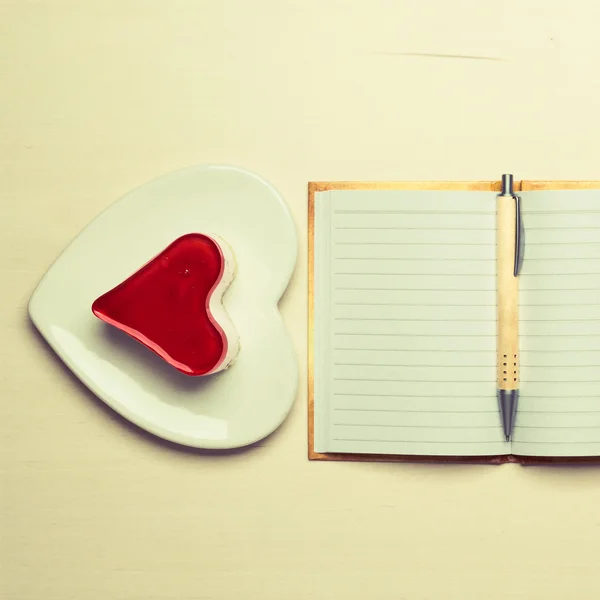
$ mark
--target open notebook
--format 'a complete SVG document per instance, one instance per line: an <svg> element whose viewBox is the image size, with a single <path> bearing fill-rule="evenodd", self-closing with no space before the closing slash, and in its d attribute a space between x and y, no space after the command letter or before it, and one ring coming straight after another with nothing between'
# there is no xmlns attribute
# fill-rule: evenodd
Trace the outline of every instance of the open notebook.
<svg viewBox="0 0 600 600"><path fill-rule="evenodd" d="M315 459L401 458L501 462L567 461L569 457L600 457L600 183L519 183L526 240L519 295L520 398L513 441L504 441L496 395L496 200L498 182L479 183L311 184L309 198L310 249L309 306L309 457Z"/></svg>

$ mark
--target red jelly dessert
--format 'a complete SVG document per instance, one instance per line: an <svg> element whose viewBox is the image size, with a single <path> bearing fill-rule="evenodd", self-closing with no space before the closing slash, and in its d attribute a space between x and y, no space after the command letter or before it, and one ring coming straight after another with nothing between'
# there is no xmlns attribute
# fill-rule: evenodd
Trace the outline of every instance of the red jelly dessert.
<svg viewBox="0 0 600 600"><path fill-rule="evenodd" d="M91 309L98 318L123 331L149 348L181 372L194 376L213 374L228 367L236 357L239 347L237 333L222 305L222 296L234 277L235 271L234 257L228 245L219 238L198 233L190 233L178 238L164 250L127 279L95 300Z"/></svg>

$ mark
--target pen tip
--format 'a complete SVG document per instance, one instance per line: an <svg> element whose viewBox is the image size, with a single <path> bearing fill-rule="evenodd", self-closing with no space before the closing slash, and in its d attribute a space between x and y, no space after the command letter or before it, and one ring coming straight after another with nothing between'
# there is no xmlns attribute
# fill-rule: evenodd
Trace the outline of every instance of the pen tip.
<svg viewBox="0 0 600 600"><path fill-rule="evenodd" d="M505 437L505 441L508 442L510 442L510 435L506 435Z"/></svg>

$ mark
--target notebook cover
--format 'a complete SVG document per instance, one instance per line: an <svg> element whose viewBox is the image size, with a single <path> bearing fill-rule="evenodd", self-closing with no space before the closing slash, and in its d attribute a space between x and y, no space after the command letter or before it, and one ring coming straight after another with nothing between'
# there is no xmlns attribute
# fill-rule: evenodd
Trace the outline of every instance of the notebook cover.
<svg viewBox="0 0 600 600"><path fill-rule="evenodd" d="M512 455L472 456L395 455L340 453L319 453L314 450L314 366L313 343L314 313L314 204L316 192L335 190L431 190L501 191L501 181L434 182L432 181L409 182L309 182L308 189L308 416L308 460L341 461L364 461L369 462L389 461L396 462L494 464L517 463L524 465L579 464L600 464L600 457L535 457ZM600 181L514 181L514 191L600 189Z"/></svg>

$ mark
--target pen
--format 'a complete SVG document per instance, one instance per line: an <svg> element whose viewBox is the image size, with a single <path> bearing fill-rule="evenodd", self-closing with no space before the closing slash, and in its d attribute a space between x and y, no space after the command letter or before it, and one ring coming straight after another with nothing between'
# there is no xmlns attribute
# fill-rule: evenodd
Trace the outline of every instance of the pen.
<svg viewBox="0 0 600 600"><path fill-rule="evenodd" d="M516 418L519 392L518 307L519 297L518 279L523 257L523 227L521 219L521 198L513 192L513 176L505 173L502 177L502 191L497 197L497 235L496 252L497 274L497 380L499 410L504 434L507 442L511 440Z"/></svg>

